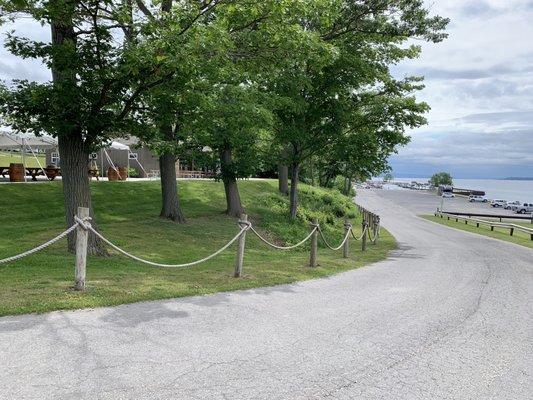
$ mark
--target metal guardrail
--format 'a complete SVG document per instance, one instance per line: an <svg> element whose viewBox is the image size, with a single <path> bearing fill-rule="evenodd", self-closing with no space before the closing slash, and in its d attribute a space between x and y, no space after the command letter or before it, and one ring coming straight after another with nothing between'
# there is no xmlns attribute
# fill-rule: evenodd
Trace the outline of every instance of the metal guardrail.
<svg viewBox="0 0 533 400"><path fill-rule="evenodd" d="M474 222L478 228L481 225L485 225L490 227L493 232L495 227L506 229L509 229L510 236L513 236L515 230L525 233L530 235L530 238L533 242L533 228L528 228L521 225L510 223L490 221L458 215L458 213L453 213L445 212L438 210L435 212L435 216L439 216L443 218L446 216L448 220L453 219L457 222L460 220L464 221L467 226L469 222Z"/></svg>

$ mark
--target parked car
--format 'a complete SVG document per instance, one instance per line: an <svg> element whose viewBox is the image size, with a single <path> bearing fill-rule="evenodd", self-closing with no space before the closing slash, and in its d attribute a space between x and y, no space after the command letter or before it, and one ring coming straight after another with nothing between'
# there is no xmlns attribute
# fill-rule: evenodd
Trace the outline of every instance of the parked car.
<svg viewBox="0 0 533 400"><path fill-rule="evenodd" d="M481 202L486 203L488 201L484 196L476 195L470 195L469 198L469 202Z"/></svg>
<svg viewBox="0 0 533 400"><path fill-rule="evenodd" d="M522 204L518 201L508 201L504 207L505 209L512 210L513 207L515 206L519 206Z"/></svg>
<svg viewBox="0 0 533 400"><path fill-rule="evenodd" d="M507 202L506 200L498 199L493 199L490 203L491 206L495 208L499 207L503 207L506 206Z"/></svg>
<svg viewBox="0 0 533 400"><path fill-rule="evenodd" d="M455 195L451 192L443 192L442 194L442 198L455 198Z"/></svg>
<svg viewBox="0 0 533 400"><path fill-rule="evenodd" d="M522 203L521 205L517 206L514 209L515 212L521 214L528 213L532 213L533 211L533 204L531 203Z"/></svg>

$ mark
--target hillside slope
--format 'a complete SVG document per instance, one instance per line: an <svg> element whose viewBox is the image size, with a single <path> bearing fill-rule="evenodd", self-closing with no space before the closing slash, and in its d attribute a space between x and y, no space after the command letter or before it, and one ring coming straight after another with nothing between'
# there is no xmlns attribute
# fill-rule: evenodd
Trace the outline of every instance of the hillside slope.
<svg viewBox="0 0 533 400"><path fill-rule="evenodd" d="M247 238L243 279L233 279L235 245L214 259L198 266L180 269L153 268L125 258L112 252L108 258L89 257L87 269L87 292L81 293L72 290L74 255L67 253L63 242L17 262L0 266L0 315L111 305L146 300L194 295L286 283L319 277L358 267L385 258L389 250L395 248L395 240L384 230L379 244L362 253L359 244L352 241L350 258L343 260L341 251L333 252L321 246L319 250L319 268L311 269L306 266L309 257L308 246L289 252L277 251L267 247L251 234ZM221 183L209 181L180 181L180 195L188 223L180 225L159 218L160 185L157 181L144 182L93 182L92 187L94 207L99 228L109 239L136 255L155 261L169 263L189 262L204 257L219 248L238 232L235 220L224 215L224 191ZM243 181L239 183L244 205L254 226L273 241L282 244L294 244L306 236L309 230L306 219L318 218L330 242L337 243L341 240L344 215L351 218L355 226L360 229L356 208L350 199L336 192L302 185L299 219L293 223L287 220L288 199L277 194L275 181ZM51 238L64 229L61 183L52 183L25 185L0 185L0 232L3 238L0 242L0 259L29 249Z"/></svg>

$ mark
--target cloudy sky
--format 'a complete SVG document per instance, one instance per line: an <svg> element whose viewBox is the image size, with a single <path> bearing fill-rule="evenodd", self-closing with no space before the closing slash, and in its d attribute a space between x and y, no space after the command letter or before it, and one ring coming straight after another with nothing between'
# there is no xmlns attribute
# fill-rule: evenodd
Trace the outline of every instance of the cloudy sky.
<svg viewBox="0 0 533 400"><path fill-rule="evenodd" d="M424 45L422 57L399 66L395 72L399 75L424 75L426 87L417 97L428 102L432 109L428 116L429 124L410 133L413 141L390 160L396 177L410 177L427 176L438 170L451 171L456 178L499 178L511 176L533 176L533 0L432 0L429 4L433 12L451 19L448 31L450 37L440 44Z"/></svg>
<svg viewBox="0 0 533 400"><path fill-rule="evenodd" d="M450 171L457 178L498 178L510 176L533 176L533 0L426 0L432 12L450 18L449 38L440 44L423 45L422 57L402 64L393 70L397 76L424 75L426 87L418 96L433 108L428 115L429 124L410 133L413 141L390 160L396 177L424 177L441 170ZM9 80L15 77L42 81L50 79L50 73L36 61L22 61L11 56L3 47L0 51L0 79ZM17 21L17 31L34 38L49 37L49 30L27 20Z"/></svg>

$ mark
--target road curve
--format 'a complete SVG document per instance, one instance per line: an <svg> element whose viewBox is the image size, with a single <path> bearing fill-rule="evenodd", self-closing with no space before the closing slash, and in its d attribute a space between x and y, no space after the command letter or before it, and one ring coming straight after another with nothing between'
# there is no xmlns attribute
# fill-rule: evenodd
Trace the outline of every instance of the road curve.
<svg viewBox="0 0 533 400"><path fill-rule="evenodd" d="M533 392L533 250L452 229L417 218L415 210L373 191L362 191L358 200L382 215L382 222L398 239L400 247L387 261L329 278L270 288L80 311L0 318L0 399L403 399L530 399Z"/></svg>

